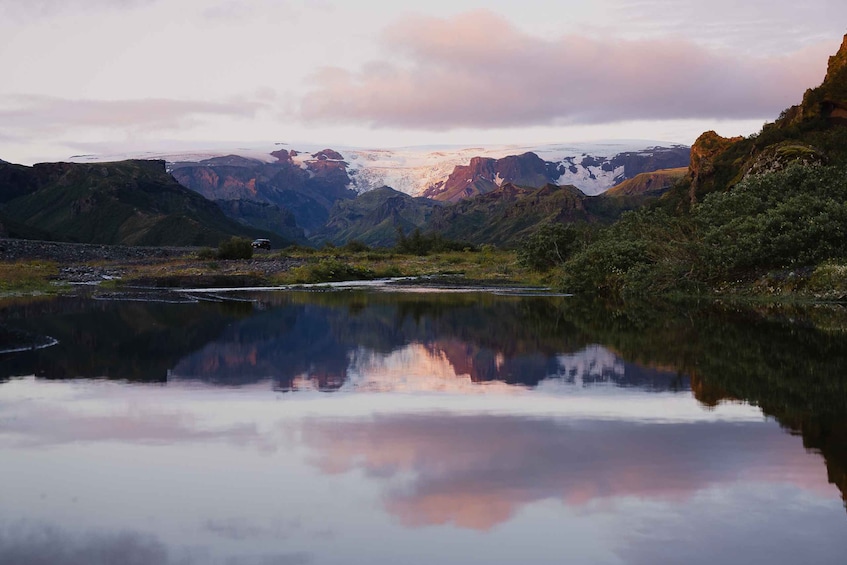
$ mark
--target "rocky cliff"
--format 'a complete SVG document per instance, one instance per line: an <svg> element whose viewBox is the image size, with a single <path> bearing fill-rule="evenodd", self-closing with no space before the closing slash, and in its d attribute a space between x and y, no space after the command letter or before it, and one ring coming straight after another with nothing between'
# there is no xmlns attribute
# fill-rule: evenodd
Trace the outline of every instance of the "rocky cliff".
<svg viewBox="0 0 847 565"><path fill-rule="evenodd" d="M283 149L271 153L277 161L269 162L232 155L212 158L196 162L176 162L171 165L173 175L181 184L213 200L248 200L275 205L293 214L297 224L308 233L321 227L329 217L329 212L336 201L355 198L356 193L348 188L351 182L347 172L347 165L338 153L327 149L304 158L300 153Z"/></svg>
<svg viewBox="0 0 847 565"><path fill-rule="evenodd" d="M691 161L687 180L686 205L695 203L709 192L728 189L748 175L776 171L796 162L807 164L818 163L847 164L847 75L847 35L838 51L829 61L828 69L823 81L818 87L807 89L801 103L785 110L775 122L764 125L761 133L750 137L723 138L712 131L702 134L691 148Z"/></svg>

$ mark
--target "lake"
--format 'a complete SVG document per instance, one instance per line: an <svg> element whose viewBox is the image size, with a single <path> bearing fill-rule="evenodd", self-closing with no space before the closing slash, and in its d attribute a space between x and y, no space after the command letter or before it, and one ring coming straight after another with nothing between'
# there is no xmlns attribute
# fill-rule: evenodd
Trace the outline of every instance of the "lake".
<svg viewBox="0 0 847 565"><path fill-rule="evenodd" d="M842 564L847 551L847 315L841 307L740 309L712 304L679 309L654 305L611 310L565 297L418 288L392 292L365 290L204 293L17 300L0 304L0 350L0 370L0 564L223 564L227 565L545 563L630 564Z"/></svg>

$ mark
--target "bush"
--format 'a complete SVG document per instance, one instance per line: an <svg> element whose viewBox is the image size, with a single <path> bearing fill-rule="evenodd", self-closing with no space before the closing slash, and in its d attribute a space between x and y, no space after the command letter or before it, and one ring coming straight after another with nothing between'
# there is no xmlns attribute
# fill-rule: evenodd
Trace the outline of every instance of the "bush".
<svg viewBox="0 0 847 565"><path fill-rule="evenodd" d="M370 251L370 247L364 243L358 240L351 240L345 244L342 248L343 251L351 253L357 253L366 252Z"/></svg>
<svg viewBox="0 0 847 565"><path fill-rule="evenodd" d="M312 283L335 282L353 280L369 280L377 277L372 270L342 262L334 258L325 258L316 263L296 268L294 273L296 282L303 283Z"/></svg>
<svg viewBox="0 0 847 565"><path fill-rule="evenodd" d="M728 192L710 194L687 215L672 215L660 209L644 209L625 214L590 245L575 253L564 265L563 288L568 291L617 295L621 297L668 293L673 291L696 292L730 281L751 280L769 270L806 267L847 259L847 168L793 165L781 171L748 177ZM834 280L839 269L832 268L817 270L814 285L838 287Z"/></svg>
<svg viewBox="0 0 847 565"><path fill-rule="evenodd" d="M445 238L439 234L423 235L418 227L415 229L410 236L406 236L401 228L397 227L398 239L394 249L396 253L400 254L424 256L434 253L438 253L456 251L476 251L475 246L464 242L458 242L451 240Z"/></svg>
<svg viewBox="0 0 847 565"><path fill-rule="evenodd" d="M248 259L252 258L253 253L253 249L251 240L245 238L233 237L228 240L221 242L218 249L217 258L224 260L229 260Z"/></svg>
<svg viewBox="0 0 847 565"><path fill-rule="evenodd" d="M662 210L644 209L624 214L620 221L601 233L594 242L575 253L564 265L563 289L572 292L628 297L667 293L676 290L692 292L702 289L708 270L702 260L702 249L696 228L690 218L673 216Z"/></svg>
<svg viewBox="0 0 847 565"><path fill-rule="evenodd" d="M217 251L211 248L201 248L197 254L197 258L201 260L208 260L217 259L218 255Z"/></svg>
<svg viewBox="0 0 847 565"><path fill-rule="evenodd" d="M708 261L728 274L765 268L784 268L811 265L827 260L847 257L847 170L832 167L792 165L782 171L749 177L728 192L711 194L694 210L694 216L703 231L703 238Z"/></svg>
<svg viewBox="0 0 847 565"><path fill-rule="evenodd" d="M518 263L527 268L537 271L545 272L556 266L561 266L578 250L582 247L581 235L575 226L558 223L548 223L543 225L534 233L521 242L517 253Z"/></svg>

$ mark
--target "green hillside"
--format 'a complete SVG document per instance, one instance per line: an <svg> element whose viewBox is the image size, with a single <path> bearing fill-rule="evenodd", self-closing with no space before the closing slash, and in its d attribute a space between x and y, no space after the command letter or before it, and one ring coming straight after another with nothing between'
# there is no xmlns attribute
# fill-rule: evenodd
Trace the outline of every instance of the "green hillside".
<svg viewBox="0 0 847 565"><path fill-rule="evenodd" d="M0 164L0 214L9 220L11 235L22 237L37 237L76 242L133 245L214 245L233 235L249 237L261 236L271 238L278 246L287 242L282 237L246 227L226 217L216 204L183 187L166 173L163 161L137 161L85 164L49 163L26 167L16 165Z"/></svg>
<svg viewBox="0 0 847 565"><path fill-rule="evenodd" d="M326 242L341 245L356 239L370 246L392 246L397 242L398 228L407 233L426 225L434 210L440 207L438 203L426 198L415 198L386 186L362 194L353 200L340 200L335 203L325 226L310 238L319 245Z"/></svg>

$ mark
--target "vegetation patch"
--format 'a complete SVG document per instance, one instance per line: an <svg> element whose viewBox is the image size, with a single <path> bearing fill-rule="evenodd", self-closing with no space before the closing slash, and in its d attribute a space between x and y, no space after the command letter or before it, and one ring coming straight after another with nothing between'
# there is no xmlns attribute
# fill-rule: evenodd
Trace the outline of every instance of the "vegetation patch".
<svg viewBox="0 0 847 565"><path fill-rule="evenodd" d="M15 262L0 262L0 294L11 294L54 293L59 289L51 282L58 276L59 270L56 263L44 261L17 261Z"/></svg>

